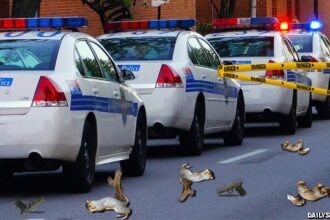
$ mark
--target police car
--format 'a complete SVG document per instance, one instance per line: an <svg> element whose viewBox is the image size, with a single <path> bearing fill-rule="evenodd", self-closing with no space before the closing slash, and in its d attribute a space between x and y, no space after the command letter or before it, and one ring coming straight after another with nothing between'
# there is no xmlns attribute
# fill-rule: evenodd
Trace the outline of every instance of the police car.
<svg viewBox="0 0 330 220"><path fill-rule="evenodd" d="M288 27L282 29L288 31L286 35L289 39L297 51L299 55L303 56L304 61L311 62L330 62L330 43L327 37L319 31L322 27L322 23L318 21L313 21L310 23L305 23L287 24L283 23L282 27ZM330 98L324 95L313 93L312 96L313 105L315 105L319 116L324 119L330 119ZM326 70L316 70L309 73L309 76L312 80L312 86L328 89L330 89L330 82L329 77L330 71L325 69Z"/></svg>
<svg viewBox="0 0 330 220"><path fill-rule="evenodd" d="M72 190L79 192L86 192L90 190L92 185L95 171L95 166L115 161L121 161L121 166L125 174L138 176L143 174L146 162L146 151L145 147L147 138L146 115L144 104L133 89L125 84L118 69L109 55L97 40L87 35L77 32L21 31L17 32L0 32L0 174L2 178L10 177L15 172L43 170L55 170L62 166L64 175ZM0 29L14 29L65 28L74 28L86 25L87 20L83 18L34 18L30 19L0 19ZM126 71L122 71L126 75L130 74Z"/></svg>
<svg viewBox="0 0 330 220"><path fill-rule="evenodd" d="M287 62L296 62L300 60L299 56L289 41L281 32L276 29L278 22L277 18L271 17L263 18L242 18L220 19L214 21L212 26L216 29L215 33L208 34L206 37L218 53L223 60L236 64L264 63ZM311 95L309 92L293 90L254 82L240 81L245 97L247 120L251 121L264 120L278 121L280 124L280 131L284 134L294 134L296 130L296 120L301 127L311 127L312 123ZM290 70L286 71L280 70L274 70L272 71L260 71L243 73L249 75L300 83L310 86L310 80L307 75L307 71L295 70Z"/></svg>
<svg viewBox="0 0 330 220"><path fill-rule="evenodd" d="M133 71L136 77L128 83L135 88L145 102L148 120L149 134L150 138L175 138L178 134L181 145L185 147L185 151L193 156L201 153L204 140L204 134L223 132L225 144L236 145L242 145L245 111L243 94L237 81L217 77L217 69L221 61L217 53L202 35L186 30L195 25L195 20L180 20L139 21L107 23L105 26L107 30L116 32L103 35L97 38L108 51L121 69L127 69ZM147 30L150 29L162 29L160 30Z"/></svg>

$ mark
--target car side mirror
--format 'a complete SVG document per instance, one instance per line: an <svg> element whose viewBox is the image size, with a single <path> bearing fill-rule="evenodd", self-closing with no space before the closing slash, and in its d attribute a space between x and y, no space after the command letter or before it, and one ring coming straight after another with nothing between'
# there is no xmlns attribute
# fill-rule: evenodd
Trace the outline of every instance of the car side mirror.
<svg viewBox="0 0 330 220"><path fill-rule="evenodd" d="M233 65L235 64L231 61L225 60L223 62L224 65Z"/></svg>
<svg viewBox="0 0 330 220"><path fill-rule="evenodd" d="M129 70L123 69L122 68L121 73L122 79L126 81L128 80L132 80L135 79L135 76L133 72Z"/></svg>
<svg viewBox="0 0 330 220"><path fill-rule="evenodd" d="M312 57L307 55L308 56L304 55L302 56L301 57L301 62L312 62L313 61Z"/></svg>

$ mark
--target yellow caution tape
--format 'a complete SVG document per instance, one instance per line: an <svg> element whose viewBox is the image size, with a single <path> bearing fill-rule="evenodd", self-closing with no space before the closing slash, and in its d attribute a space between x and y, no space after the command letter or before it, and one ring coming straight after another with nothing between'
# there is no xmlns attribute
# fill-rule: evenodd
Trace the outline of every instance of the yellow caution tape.
<svg viewBox="0 0 330 220"><path fill-rule="evenodd" d="M273 70L294 70L298 69L309 70L313 70L330 69L330 63L328 62L284 62L280 63L270 63L250 64L228 65L220 65L219 68L219 74L226 72L242 72L252 71Z"/></svg>
<svg viewBox="0 0 330 220"><path fill-rule="evenodd" d="M307 85L279 80L272 79L261 77L252 76L243 74L231 73L221 73L219 70L218 75L220 77L229 78L247 81L257 82L258 83L266 84L283 87L300 90L307 91L312 93L316 93L330 96L330 90L314 87Z"/></svg>
<svg viewBox="0 0 330 220"><path fill-rule="evenodd" d="M283 87L311 92L330 96L330 90L325 89L311 86L303 84L272 79L241 74L236 74L233 72L247 72L252 71L275 70L295 70L300 69L307 70L330 69L330 62L284 62L282 63L270 63L250 64L228 65L220 65L218 69L218 76L221 77L229 78L266 84Z"/></svg>

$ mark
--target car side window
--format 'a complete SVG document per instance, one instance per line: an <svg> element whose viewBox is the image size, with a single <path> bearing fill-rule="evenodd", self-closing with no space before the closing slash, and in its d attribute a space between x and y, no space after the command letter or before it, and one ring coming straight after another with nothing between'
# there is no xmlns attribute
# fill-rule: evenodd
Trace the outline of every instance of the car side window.
<svg viewBox="0 0 330 220"><path fill-rule="evenodd" d="M294 47L290 41L286 39L286 41L289 51L291 51L292 54L295 62L301 61L300 60L299 56L298 54Z"/></svg>
<svg viewBox="0 0 330 220"><path fill-rule="evenodd" d="M294 62L295 60L294 55L293 57L292 50L291 51L290 47L287 42L285 38L282 38L284 53L285 53L288 60L288 62Z"/></svg>
<svg viewBox="0 0 330 220"><path fill-rule="evenodd" d="M96 78L101 78L102 80L103 76L101 70L93 53L91 49L88 45L86 41L79 41L76 43L76 47L77 51L78 52L85 70L85 74L83 76L87 77Z"/></svg>
<svg viewBox="0 0 330 220"><path fill-rule="evenodd" d="M330 41L329 40L325 35L321 34L322 37L328 48L330 48Z"/></svg>
<svg viewBox="0 0 330 220"><path fill-rule="evenodd" d="M81 60L76 48L74 50L74 58L75 64L80 74L80 75L85 76L86 76L84 67Z"/></svg>
<svg viewBox="0 0 330 220"><path fill-rule="evenodd" d="M330 56L330 51L329 46L325 38L321 35L319 36L321 37L320 40L321 38L320 44L323 51L326 56Z"/></svg>
<svg viewBox="0 0 330 220"><path fill-rule="evenodd" d="M202 46L205 50L205 54L206 53L208 57L210 62L213 69L217 69L220 64L220 62L219 58L217 54L210 46L207 42L202 39L199 39L200 42Z"/></svg>
<svg viewBox="0 0 330 220"><path fill-rule="evenodd" d="M119 82L119 76L116 70L115 66L111 60L105 52L96 44L92 42L90 42L91 45L99 61L100 66L106 79L109 80L117 82Z"/></svg>
<svg viewBox="0 0 330 220"><path fill-rule="evenodd" d="M196 38L189 38L188 41L188 48L189 56L192 62L195 64L200 66L211 67L211 65L208 60L205 53L204 53L203 49L199 43Z"/></svg>

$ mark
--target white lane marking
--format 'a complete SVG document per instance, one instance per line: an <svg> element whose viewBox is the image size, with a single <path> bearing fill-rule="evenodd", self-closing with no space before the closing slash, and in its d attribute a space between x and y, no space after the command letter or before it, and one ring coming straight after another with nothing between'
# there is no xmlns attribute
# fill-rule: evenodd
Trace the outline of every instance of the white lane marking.
<svg viewBox="0 0 330 220"><path fill-rule="evenodd" d="M223 161L219 161L218 163L229 163L239 160L252 156L268 151L267 149L258 149L260 150L256 150L249 153L243 154L242 155L231 158L228 159Z"/></svg>

